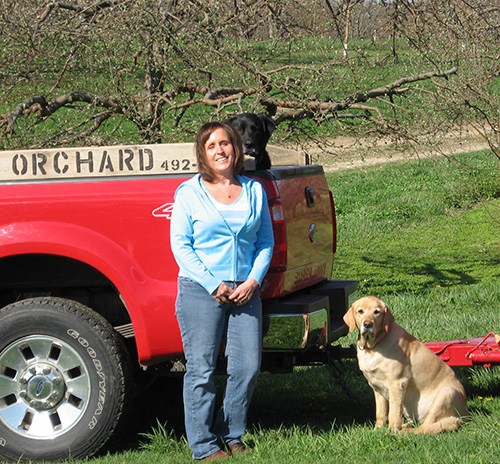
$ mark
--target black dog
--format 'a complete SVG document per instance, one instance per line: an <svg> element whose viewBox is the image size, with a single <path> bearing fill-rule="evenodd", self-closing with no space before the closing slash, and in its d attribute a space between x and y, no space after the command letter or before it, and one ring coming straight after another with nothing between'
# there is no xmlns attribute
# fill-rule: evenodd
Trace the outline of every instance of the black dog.
<svg viewBox="0 0 500 464"><path fill-rule="evenodd" d="M270 158L266 150L266 145L276 126L272 120L268 117L263 115L251 113L241 113L225 121L240 132L242 136L244 154L254 157L256 160L256 169L269 169L271 166Z"/></svg>

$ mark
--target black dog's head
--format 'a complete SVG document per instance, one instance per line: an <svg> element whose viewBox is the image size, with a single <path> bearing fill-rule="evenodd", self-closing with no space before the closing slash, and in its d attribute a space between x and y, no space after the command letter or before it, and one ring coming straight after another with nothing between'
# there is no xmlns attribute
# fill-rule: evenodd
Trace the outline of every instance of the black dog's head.
<svg viewBox="0 0 500 464"><path fill-rule="evenodd" d="M225 121L240 132L242 138L244 154L254 157L256 160L256 169L269 169L272 165L268 154L266 150L266 145L275 128L274 122L266 116L252 113L241 113Z"/></svg>

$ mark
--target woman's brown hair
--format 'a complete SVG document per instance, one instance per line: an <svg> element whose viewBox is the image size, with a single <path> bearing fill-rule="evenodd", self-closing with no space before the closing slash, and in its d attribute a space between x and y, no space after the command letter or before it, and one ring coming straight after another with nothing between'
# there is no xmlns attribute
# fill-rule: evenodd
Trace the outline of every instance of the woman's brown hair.
<svg viewBox="0 0 500 464"><path fill-rule="evenodd" d="M241 137L240 133L229 124L221 122L210 122L202 125L198 131L195 142L195 151L198 169L203 179L209 182L213 182L213 174L207 163L205 148L205 144L212 133L217 129L221 128L225 130L233 147L234 152L233 167L234 174L244 174L244 156Z"/></svg>

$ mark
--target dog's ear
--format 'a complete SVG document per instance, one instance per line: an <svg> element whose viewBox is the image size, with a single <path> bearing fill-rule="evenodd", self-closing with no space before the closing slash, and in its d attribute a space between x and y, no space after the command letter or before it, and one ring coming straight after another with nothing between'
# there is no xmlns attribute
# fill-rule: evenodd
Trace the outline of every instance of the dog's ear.
<svg viewBox="0 0 500 464"><path fill-rule="evenodd" d="M276 127L275 122L274 124L273 120L266 116L261 114L258 114L259 119L261 120L263 129L268 139L270 138Z"/></svg>
<svg viewBox="0 0 500 464"><path fill-rule="evenodd" d="M353 332L356 327L356 325L354 315L354 308L352 305L343 317L344 322L345 322L349 329L349 332Z"/></svg>
<svg viewBox="0 0 500 464"><path fill-rule="evenodd" d="M385 304L385 313L384 320L383 324L386 330L389 330L390 326L395 322L395 319L387 304Z"/></svg>

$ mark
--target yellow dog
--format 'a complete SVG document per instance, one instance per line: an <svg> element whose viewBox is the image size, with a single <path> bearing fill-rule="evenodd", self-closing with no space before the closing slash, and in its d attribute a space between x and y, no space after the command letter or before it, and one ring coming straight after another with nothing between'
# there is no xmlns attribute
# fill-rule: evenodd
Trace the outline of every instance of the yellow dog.
<svg viewBox="0 0 500 464"><path fill-rule="evenodd" d="M433 434L458 429L468 415L465 390L452 369L439 358L427 347L397 324L386 303L375 297L369 296L355 301L343 318L351 332L358 327L357 357L360 369L374 392L376 407L376 428L388 423L390 428L396 432L403 428L403 415L411 423L422 423L418 428L404 428L406 432Z"/></svg>

